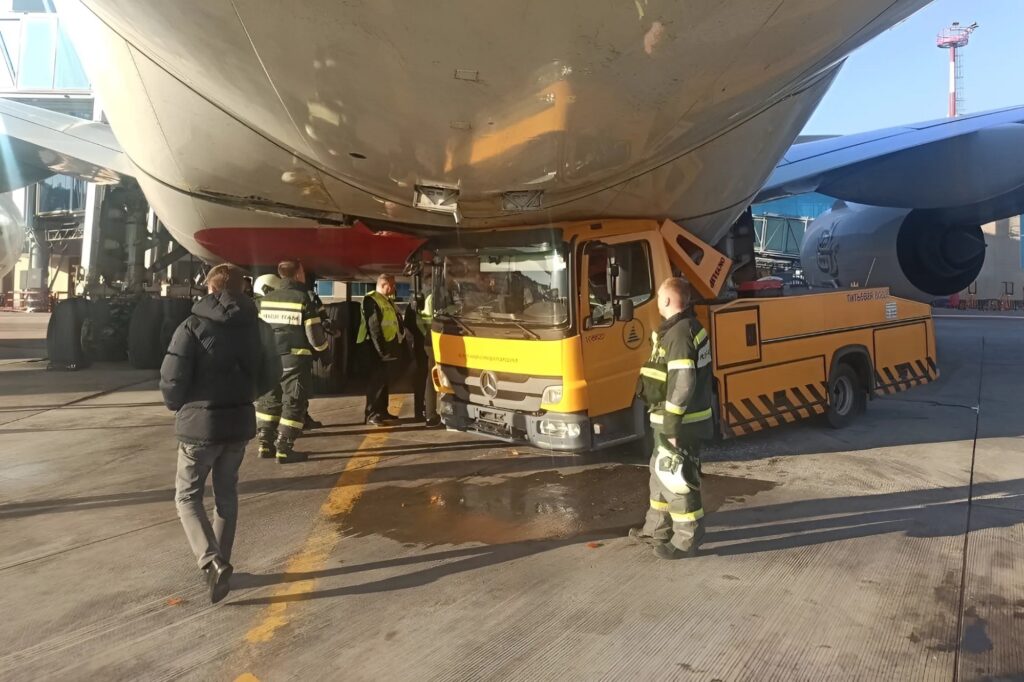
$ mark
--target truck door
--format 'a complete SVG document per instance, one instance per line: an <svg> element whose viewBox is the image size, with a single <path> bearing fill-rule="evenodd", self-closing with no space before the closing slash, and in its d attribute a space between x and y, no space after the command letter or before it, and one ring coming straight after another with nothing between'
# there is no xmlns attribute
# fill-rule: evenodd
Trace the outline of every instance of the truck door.
<svg viewBox="0 0 1024 682"><path fill-rule="evenodd" d="M652 269L652 246L649 240L630 235L585 244L581 267L580 310L582 349L587 386L590 416L595 417L628 408L633 402L639 369L649 356L651 334L659 322ZM616 321L608 276L608 264L613 252L619 267L620 292L627 294L634 304L634 320L625 323Z"/></svg>

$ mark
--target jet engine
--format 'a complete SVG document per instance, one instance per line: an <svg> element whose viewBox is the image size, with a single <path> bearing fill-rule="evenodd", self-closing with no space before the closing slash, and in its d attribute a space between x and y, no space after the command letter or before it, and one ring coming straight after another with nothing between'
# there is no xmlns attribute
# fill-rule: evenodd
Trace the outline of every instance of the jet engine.
<svg viewBox="0 0 1024 682"><path fill-rule="evenodd" d="M806 234L801 252L801 261L805 277L811 286L888 286L894 295L925 302L948 296L967 288L978 276L984 263L986 243L980 225L944 220L940 212L839 203L833 209L813 222Z"/></svg>
<svg viewBox="0 0 1024 682"><path fill-rule="evenodd" d="M21 254L25 238L25 230L20 213L8 194L0 194L0 278L4 277L13 269Z"/></svg>

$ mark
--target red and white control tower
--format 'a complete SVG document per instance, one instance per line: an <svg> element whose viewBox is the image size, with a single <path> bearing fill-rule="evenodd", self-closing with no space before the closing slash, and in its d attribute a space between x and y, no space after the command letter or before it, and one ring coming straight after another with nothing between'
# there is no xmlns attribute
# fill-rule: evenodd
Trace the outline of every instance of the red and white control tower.
<svg viewBox="0 0 1024 682"><path fill-rule="evenodd" d="M942 31L937 38L937 46L941 49L946 49L950 51L949 117L956 117L963 112L964 97L963 86L963 72L962 51L969 43L970 37L979 26L976 22L968 26L963 26L958 22L954 22L951 26Z"/></svg>

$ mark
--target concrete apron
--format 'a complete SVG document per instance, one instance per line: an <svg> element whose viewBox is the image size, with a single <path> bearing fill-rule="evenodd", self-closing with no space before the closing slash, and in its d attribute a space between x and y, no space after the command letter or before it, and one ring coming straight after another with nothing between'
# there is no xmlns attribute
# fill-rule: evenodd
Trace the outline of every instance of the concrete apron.
<svg viewBox="0 0 1024 682"><path fill-rule="evenodd" d="M65 376L22 364L0 367L0 488L0 572L6 592L0 630L0 679L377 679L388 676L422 679L846 679L980 679L1024 674L1024 580L1019 549L1024 538L1024 454L1019 444L1024 421L1016 394L1024 375L1024 362L1014 350L1024 322L939 320L941 382L870 406L866 416L842 432L811 422L709 448L705 469L709 534L701 557L666 563L624 540L625 529L641 520L646 501L646 470L618 451L597 458L553 455L462 434L422 430L408 422L383 431L362 426L361 398L316 399L310 411L327 425L299 441L315 458L308 463L283 466L249 455L243 466L234 588L227 600L211 608L173 508L174 439L172 421L149 378L109 366ZM411 398L392 407L412 414Z"/></svg>

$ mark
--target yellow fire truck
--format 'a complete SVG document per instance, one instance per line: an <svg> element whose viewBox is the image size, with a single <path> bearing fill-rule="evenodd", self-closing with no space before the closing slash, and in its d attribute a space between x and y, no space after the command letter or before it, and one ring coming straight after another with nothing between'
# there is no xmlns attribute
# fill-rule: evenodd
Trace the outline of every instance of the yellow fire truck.
<svg viewBox="0 0 1024 682"><path fill-rule="evenodd" d="M868 396L896 392L937 379L934 331L929 306L891 296L887 289L852 289L769 298L718 299L732 262L671 221L612 220L561 224L549 227L466 233L430 242L424 271L432 274L434 382L441 394L441 415L447 427L562 451L594 450L639 439L647 428L643 406L634 396L639 370L650 354L652 334L660 324L655 297L659 283L674 274L686 277L702 300L694 309L712 339L717 429L723 438L738 436L821 414L835 427L843 426L864 409Z"/></svg>

